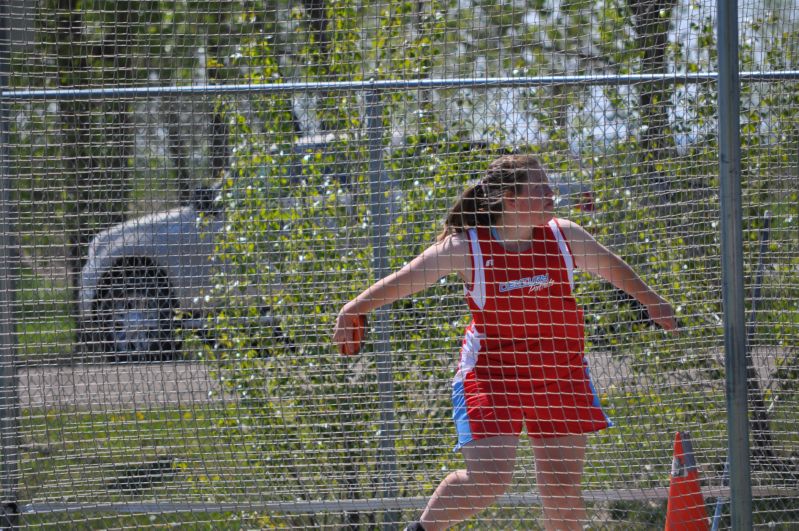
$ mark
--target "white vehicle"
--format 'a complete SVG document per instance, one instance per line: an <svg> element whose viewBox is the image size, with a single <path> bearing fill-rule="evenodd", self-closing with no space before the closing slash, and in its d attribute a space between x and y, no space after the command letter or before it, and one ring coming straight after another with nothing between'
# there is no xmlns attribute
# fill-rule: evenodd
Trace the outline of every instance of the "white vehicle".
<svg viewBox="0 0 799 531"><path fill-rule="evenodd" d="M91 351L120 359L169 357L177 346L175 317L178 310L184 310L190 315L199 315L205 301L201 295L209 288L214 265L208 258L213 255L214 234L220 230L223 222L214 188L198 189L195 200L189 205L132 219L97 234L89 244L87 260L82 270L79 302L82 330L82 343Z"/></svg>

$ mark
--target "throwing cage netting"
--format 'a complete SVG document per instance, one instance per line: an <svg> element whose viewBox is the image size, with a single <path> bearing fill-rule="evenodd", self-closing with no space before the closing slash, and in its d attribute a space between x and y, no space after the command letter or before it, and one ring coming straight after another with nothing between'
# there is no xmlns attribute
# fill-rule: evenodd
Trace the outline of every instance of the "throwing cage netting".
<svg viewBox="0 0 799 531"><path fill-rule="evenodd" d="M616 426L589 436L582 485L589 529L650 529L664 526L676 431L690 433L709 522L729 528L728 457L720 235L716 2L690 0L564 1L203 1L5 1L5 30L0 36L2 87L2 417L4 517L7 525L100 528L178 525L190 528L395 528L417 519L439 480L463 466L452 418L451 387L469 314L457 275L372 313L362 354L340 357L331 339L338 309L370 284L404 265L434 242L449 206L497 157L508 153L534 154L557 189L556 214L579 224L625 260L675 308L682 333L671 335L654 326L644 306L601 278L576 272L574 293L585 311L586 350L598 401ZM741 192L747 323L752 512L754 525L784 529L799 525L797 377L799 366L799 5L790 0L740 0L739 20ZM465 520L460 529L537 529L543 524L533 454L523 435L510 488L477 519Z"/></svg>

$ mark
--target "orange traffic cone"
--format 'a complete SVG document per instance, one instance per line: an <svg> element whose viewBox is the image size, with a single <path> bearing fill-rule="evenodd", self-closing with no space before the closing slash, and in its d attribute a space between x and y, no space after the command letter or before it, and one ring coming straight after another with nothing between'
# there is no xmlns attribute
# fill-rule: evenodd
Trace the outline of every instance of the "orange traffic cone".
<svg viewBox="0 0 799 531"><path fill-rule="evenodd" d="M674 453L668 499L665 531L705 531L709 529L709 522L699 481L699 476L690 438L690 434L686 432L677 432L674 445Z"/></svg>

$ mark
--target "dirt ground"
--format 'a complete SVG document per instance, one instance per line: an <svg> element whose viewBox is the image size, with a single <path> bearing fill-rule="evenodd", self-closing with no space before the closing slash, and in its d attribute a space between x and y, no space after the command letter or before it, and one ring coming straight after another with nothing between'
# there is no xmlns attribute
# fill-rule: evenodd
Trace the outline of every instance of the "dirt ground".
<svg viewBox="0 0 799 531"><path fill-rule="evenodd" d="M235 400L233 396L219 392L221 388L210 372L208 365L196 362L166 362L168 363L116 364L86 364L22 368L18 370L20 407L24 409L71 409L103 411L177 407ZM695 370L672 371L657 378L644 380L634 370L629 360L623 356L599 352L588 354L591 375L597 389L601 393L612 387L617 391L640 389L644 387L653 390L707 379L711 375L703 375ZM771 350L757 349L754 357L762 383L767 382L775 367L776 360L783 354ZM719 369L723 367L723 355L719 353L712 355Z"/></svg>
<svg viewBox="0 0 799 531"><path fill-rule="evenodd" d="M18 370L20 408L100 410L122 410L179 407L231 398L221 395L219 383L213 380L207 365L199 363L149 363L145 364L88 364L69 366L47 366Z"/></svg>

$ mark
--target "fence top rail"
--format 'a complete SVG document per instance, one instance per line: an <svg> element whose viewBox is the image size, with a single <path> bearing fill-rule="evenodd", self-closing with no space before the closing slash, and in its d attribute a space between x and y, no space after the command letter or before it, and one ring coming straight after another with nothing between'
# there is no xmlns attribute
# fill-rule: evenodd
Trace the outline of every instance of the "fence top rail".
<svg viewBox="0 0 799 531"><path fill-rule="evenodd" d="M521 88L548 85L567 85L598 86L621 85L636 83L690 84L717 81L718 72L695 73L604 75L577 75L510 77L398 80L374 80L248 84L202 84L144 87L111 87L25 90L7 90L0 92L0 98L4 101L96 99L128 97L144 98L162 96L191 95L213 95L237 93L285 93L309 91L373 91L418 89L499 88ZM799 80L799 70L782 71L752 71L740 72L739 77L741 82L791 80Z"/></svg>

